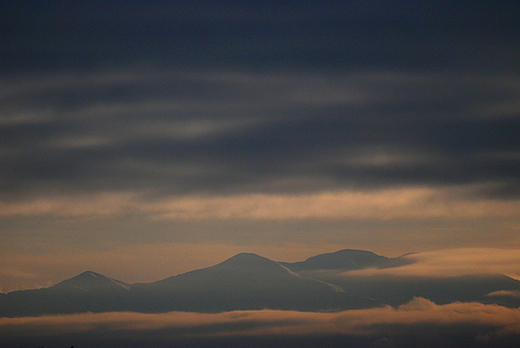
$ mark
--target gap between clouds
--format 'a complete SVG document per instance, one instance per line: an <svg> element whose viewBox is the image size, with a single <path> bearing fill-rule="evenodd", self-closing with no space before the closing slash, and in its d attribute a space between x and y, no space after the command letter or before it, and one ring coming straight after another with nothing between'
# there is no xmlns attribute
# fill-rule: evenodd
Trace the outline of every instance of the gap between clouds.
<svg viewBox="0 0 520 348"><path fill-rule="evenodd" d="M253 252L275 261L290 262L302 261L311 256L327 252L334 252L341 248L336 245L326 244L306 248L301 245L287 244L276 246L250 246L215 244L164 243L160 244L131 245L122 247L93 250L71 249L65 246L48 246L49 250L23 254L6 251L0 258L0 275L4 280L4 284L0 284L0 291L11 291L30 288L47 287L87 270L92 270L129 283L157 281L178 274L215 265L241 252ZM520 262L520 249L470 248L431 251L409 254L402 257L412 262L398 267L379 269L373 268L342 273L337 271L317 271L330 275L348 277L379 277L383 276L402 277L454 277L489 274L503 274L520 281L520 273L518 269ZM489 296L520 296L515 293L499 293L490 293Z"/></svg>
<svg viewBox="0 0 520 348"><path fill-rule="evenodd" d="M193 270L215 265L239 253L246 252L252 252L276 261L297 262L319 253L332 252L338 250L338 245L329 244L308 246L287 243L265 246L251 246L222 244L206 244L172 243L107 246L86 249L75 247L46 243L39 244L37 251L20 253L10 250L4 250L0 255L0 292L6 292L46 287L50 286L88 270L92 270L128 283L145 282L152 282Z"/></svg>

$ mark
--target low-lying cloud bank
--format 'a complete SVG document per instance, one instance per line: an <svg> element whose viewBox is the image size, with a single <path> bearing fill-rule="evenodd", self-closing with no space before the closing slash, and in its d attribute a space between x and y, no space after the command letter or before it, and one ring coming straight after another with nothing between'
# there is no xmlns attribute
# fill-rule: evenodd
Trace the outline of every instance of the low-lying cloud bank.
<svg viewBox="0 0 520 348"><path fill-rule="evenodd" d="M242 336L312 336L333 335L374 336L398 334L411 334L429 327L456 332L462 327L475 329L475 339L482 340L511 335L520 334L520 309L514 309L477 303L454 303L443 305L438 305L424 298L415 298L408 303L397 308L387 307L359 310L351 310L334 313L319 313L271 310L249 311L237 311L214 314L175 312L159 314L125 313L91 313L83 314L0 319L0 337L11 339L18 337L48 337L73 334L82 335L99 335L116 339L148 338L152 339L215 338Z"/></svg>
<svg viewBox="0 0 520 348"><path fill-rule="evenodd" d="M482 274L504 274L515 279L520 279L520 273L517 268L520 263L520 250L513 250L489 248L460 248L458 249L450 249L408 254L401 257L410 261L410 263L399 267L382 269L369 269L350 271L343 274L346 276L379 276L383 275L402 276L441 277L452 277Z"/></svg>

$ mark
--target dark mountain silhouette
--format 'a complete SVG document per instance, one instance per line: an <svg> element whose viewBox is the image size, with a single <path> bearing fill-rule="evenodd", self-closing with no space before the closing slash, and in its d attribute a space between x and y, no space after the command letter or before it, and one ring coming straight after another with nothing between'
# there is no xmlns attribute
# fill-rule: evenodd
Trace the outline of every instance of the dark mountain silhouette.
<svg viewBox="0 0 520 348"><path fill-rule="evenodd" d="M66 290L76 289L91 293L107 291L122 292L128 292L130 285L125 283L91 271L86 271L79 275L70 279L61 282L53 286L52 288Z"/></svg>
<svg viewBox="0 0 520 348"><path fill-rule="evenodd" d="M59 283L48 288L11 292L0 298L0 315L5 316L21 316L46 314L116 311L120 310L127 306L127 301L129 290L129 286L122 282L102 275L94 272L87 271L77 276Z"/></svg>
<svg viewBox="0 0 520 348"><path fill-rule="evenodd" d="M338 274L314 272L313 276L324 281L331 282L348 289L353 293L361 293L368 297L373 299L381 305L390 305L395 307L407 303L415 297L422 297L428 299L437 304L446 304L454 302L478 302L488 304L496 304L517 309L520 305L520 296L489 296L491 293L502 290L517 292L520 290L520 281L511 278L501 274L485 275L473 275L453 277L434 277L410 276L406 277L398 276L347 276Z"/></svg>
<svg viewBox="0 0 520 348"><path fill-rule="evenodd" d="M266 308L275 309L312 310L347 308L362 308L367 306L374 305L373 301L354 294L347 295L343 289L336 285L313 279L305 278L291 271L279 263L254 254L244 253L235 256L217 265L171 277L151 284L137 284L131 288L134 298L147 298L147 303L135 301L138 305L134 310L143 311L167 311L171 310L220 311L243 309L262 309Z"/></svg>
<svg viewBox="0 0 520 348"><path fill-rule="evenodd" d="M512 307L520 307L520 298L513 296L488 296L492 293L503 290L520 291L520 282L503 275L439 278L380 276L353 276L345 271L373 267L379 268L397 267L410 262L403 258L387 258L367 251L353 250L342 250L334 253L319 255L300 262L292 263L276 262L254 254L242 253L214 266L189 272L151 283L129 284L89 271L48 288L13 292L0 295L0 317L15 317L46 314L119 311L132 311L152 313L174 311L215 312L237 310L273 309L312 311L335 310L358 308L367 308L384 305L397 306L408 302L414 297L423 297L439 303L478 301L484 303L495 303Z"/></svg>

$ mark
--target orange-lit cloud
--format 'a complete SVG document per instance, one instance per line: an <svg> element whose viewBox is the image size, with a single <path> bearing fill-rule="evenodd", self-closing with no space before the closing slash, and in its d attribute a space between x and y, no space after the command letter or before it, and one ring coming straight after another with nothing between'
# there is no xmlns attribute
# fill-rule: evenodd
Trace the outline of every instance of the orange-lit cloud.
<svg viewBox="0 0 520 348"><path fill-rule="evenodd" d="M102 193L102 194L71 196L65 196L38 198L29 201L15 202L0 202L0 216L6 217L11 216L54 215L64 217L72 217L98 215L110 215L123 212L127 209L131 209L133 200L135 200L135 194L125 193Z"/></svg>
<svg viewBox="0 0 520 348"><path fill-rule="evenodd" d="M110 334L116 337L141 337L162 335L173 338L184 337L217 337L245 335L250 336L273 335L288 335L292 336L305 335L340 334L349 335L375 335L389 333L398 329L412 332L417 326L449 327L459 325L466 325L478 327L495 332L499 329L503 334L520 332L520 309L514 309L493 305L486 305L478 303L456 303L439 305L422 298L415 298L408 303L397 308L388 307L359 310L351 310L334 313L320 313L270 310L250 311L238 311L213 314L174 312L159 314L125 313L93 313L36 317L14 318L0 318L0 336L5 338L21 336L51 335L76 333L85 334Z"/></svg>
<svg viewBox="0 0 520 348"><path fill-rule="evenodd" d="M502 296L515 297L520 298L520 291L516 290L502 290L498 291L495 291L488 294L486 295L489 296L494 297L498 296Z"/></svg>
<svg viewBox="0 0 520 348"><path fill-rule="evenodd" d="M143 199L140 194L130 192L42 198L21 202L0 202L0 216L11 216L53 215L64 217L107 215L128 212L144 213L155 219L189 220L194 219L239 219L262 220L305 219L313 218L324 219L352 219L356 220L371 219L379 220L444 218L449 219L472 218L516 218L520 209L520 201L468 198L478 187L438 188L417 187L389 189L377 191L334 191L309 194L248 194L225 196L206 196L202 195L180 196L158 199Z"/></svg>
<svg viewBox="0 0 520 348"><path fill-rule="evenodd" d="M358 275L363 276L372 276L385 274L401 276L448 277L481 274L504 274L516 279L520 279L520 273L518 269L520 262L520 250L513 250L486 248L463 248L459 249L451 249L417 253L404 256L404 258L414 262L397 268L377 269L370 269L347 272L346 275L353 276Z"/></svg>

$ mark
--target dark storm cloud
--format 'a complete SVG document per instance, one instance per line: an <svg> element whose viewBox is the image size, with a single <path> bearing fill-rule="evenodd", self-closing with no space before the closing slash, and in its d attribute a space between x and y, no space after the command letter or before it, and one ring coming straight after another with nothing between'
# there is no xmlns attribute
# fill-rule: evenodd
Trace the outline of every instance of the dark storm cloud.
<svg viewBox="0 0 520 348"><path fill-rule="evenodd" d="M303 191L343 188L380 188L415 185L490 184L476 194L494 197L518 197L520 163L519 76L515 68L520 48L517 21L520 5L507 2L484 4L439 1L428 4L383 1L269 2L204 3L134 2L69 2L65 4L32 3L28 5L8 2L2 5L2 78L0 82L0 187L3 199L35 194L143 190L156 194L207 192L220 193Z"/></svg>
<svg viewBox="0 0 520 348"><path fill-rule="evenodd" d="M299 1L228 1L222 2L196 1L171 3L163 1L99 2L72 1L62 4L35 1L25 4L9 1L2 5L2 26L4 39L2 71L8 73L30 69L87 69L105 65L118 65L143 61L157 64L176 65L261 68L321 68L325 67L354 68L373 66L381 68L480 68L499 70L516 66L515 52L518 53L518 4L507 1L476 4L470 1L435 1L424 4L414 1L313 1L303 3Z"/></svg>
<svg viewBox="0 0 520 348"><path fill-rule="evenodd" d="M135 68L122 71L45 76L4 80L0 95L4 109L0 130L0 141L3 166L0 172L3 191L16 195L25 191L57 192L124 190L144 189L166 193L207 192L264 192L275 182L287 182L279 190L308 190L347 187L381 188L398 185L424 185L492 183L494 188L483 193L490 196L515 195L519 185L517 174L520 169L520 122L516 102L520 84L520 78L491 75L484 76L406 73L365 72L359 73L257 73L205 70L179 71ZM301 179L310 182L308 186L301 186Z"/></svg>

